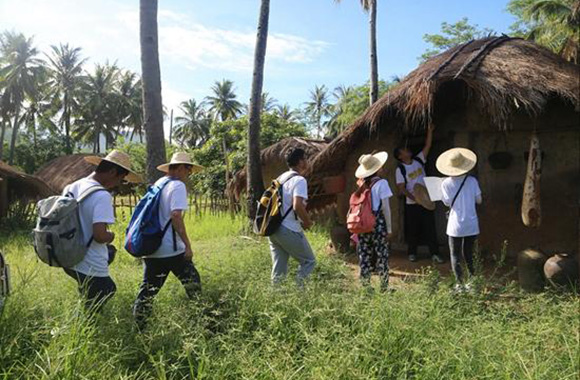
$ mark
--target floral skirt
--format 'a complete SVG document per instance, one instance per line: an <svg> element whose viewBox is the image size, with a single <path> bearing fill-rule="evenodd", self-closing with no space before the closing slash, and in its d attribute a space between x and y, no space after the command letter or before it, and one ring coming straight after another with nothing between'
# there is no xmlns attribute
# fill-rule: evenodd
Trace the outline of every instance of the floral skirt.
<svg viewBox="0 0 580 380"><path fill-rule="evenodd" d="M387 238L387 228L385 216L380 209L375 213L376 219L376 223L374 231L369 233L359 234L358 237L359 241L357 247L357 253L359 258L360 272L360 278L363 283L369 283L371 276L372 267L371 258L375 252L377 259L377 271L381 279L381 286L385 288L388 284L388 259L390 248Z"/></svg>

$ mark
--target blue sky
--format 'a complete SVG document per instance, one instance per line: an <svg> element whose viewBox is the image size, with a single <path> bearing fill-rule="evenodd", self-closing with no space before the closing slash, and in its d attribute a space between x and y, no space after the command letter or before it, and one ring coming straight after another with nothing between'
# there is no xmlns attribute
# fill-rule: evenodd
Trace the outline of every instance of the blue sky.
<svg viewBox="0 0 580 380"><path fill-rule="evenodd" d="M270 28L264 89L280 102L296 107L307 100L309 90L316 84L324 84L330 88L343 84L363 84L368 79L368 17L361 9L359 0L343 0L339 6L331 0L271 0ZM213 81L225 78L235 81L239 100L249 102L253 52L259 5L259 0L159 0L160 53L164 104L169 108L176 108L181 101L193 97L199 100L208 94ZM138 0L0 0L0 24L2 29L16 30L35 37L36 44L45 51L50 44L65 42L82 47L85 55L90 57L88 71L95 62L116 61L120 66L139 72ZM504 11L508 0L378 0L378 53L380 78L390 79L393 75L403 76L415 68L419 57L427 47L422 38L425 33L438 33L442 21L454 22L465 16L472 22L499 32L507 32L514 18Z"/></svg>

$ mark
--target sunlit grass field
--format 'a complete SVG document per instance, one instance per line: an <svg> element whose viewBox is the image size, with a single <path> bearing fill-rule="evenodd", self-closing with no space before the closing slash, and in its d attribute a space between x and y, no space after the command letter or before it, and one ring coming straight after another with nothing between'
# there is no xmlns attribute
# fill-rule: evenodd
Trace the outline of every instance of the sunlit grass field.
<svg viewBox="0 0 580 380"><path fill-rule="evenodd" d="M59 269L48 267L36 260L26 232L0 235L0 247L12 267L13 291L0 318L0 379L400 379L578 379L580 355L579 340L580 329L579 298L573 294L559 295L549 292L538 295L510 293L510 297L491 297L487 293L459 296L450 293L450 282L432 274L426 280L401 287L394 293L371 292L360 288L342 258L326 253L327 238L321 230L308 235L318 256L318 266L311 281L303 289L294 285L292 278L281 287L273 288L269 283L270 257L266 240L242 237L244 220L215 216L198 217L190 215L186 221L194 244L194 260L202 277L203 293L199 301L189 301L179 283L172 276L156 299L154 315L147 331L140 335L133 323L131 308L142 274L141 264L120 249L112 268L112 274L119 291L95 320L88 320L77 295L76 284ZM121 247L122 221L115 227L117 247Z"/></svg>

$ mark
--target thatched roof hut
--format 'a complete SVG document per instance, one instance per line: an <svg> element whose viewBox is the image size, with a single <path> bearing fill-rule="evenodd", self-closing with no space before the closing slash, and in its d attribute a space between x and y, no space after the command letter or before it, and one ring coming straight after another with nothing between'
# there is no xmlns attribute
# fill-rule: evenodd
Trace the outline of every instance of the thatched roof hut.
<svg viewBox="0 0 580 380"><path fill-rule="evenodd" d="M80 153L59 157L49 162L40 168L35 174L37 176L45 181L50 187L55 194L61 194L65 186L79 179L87 176L93 172L95 167L84 160L84 157L92 155Z"/></svg>
<svg viewBox="0 0 580 380"><path fill-rule="evenodd" d="M51 195L51 190L47 184L40 178L26 174L5 163L0 160L0 217L6 216L9 204L19 199L28 200L36 200Z"/></svg>
<svg viewBox="0 0 580 380"><path fill-rule="evenodd" d="M396 87L382 97L314 159L309 174L310 195L309 208L317 209L336 203L339 215L346 215L348 196L355 186L353 175L359 155L381 149L392 154L394 147L402 143L417 151L422 147L426 127L431 121L436 127L434 144L427 168L427 174L438 175L433 164L437 155L449 147L460 146L471 148L481 157L477 171L484 193L493 198L481 223L496 224L497 240L504 238L516 241L516 247L522 244L550 245L549 240L564 242L560 235L568 234L564 244L550 244L559 249L570 249L574 240L578 241L578 197L580 154L580 66L572 64L533 42L501 36L477 40L458 46L429 59L412 72ZM530 135L534 130L541 134L542 148L547 157L543 177L543 198L548 206L544 208L547 221L542 234L520 228L517 199L521 202L521 188L525 172L525 154L528 148ZM514 158L510 167L500 170L492 168L488 161L488 156L498 150L507 150ZM343 192L329 193L323 184L326 178L344 175L346 184ZM395 189L394 171L397 164L392 156L387 164L390 186ZM572 210L566 217L558 219L555 210ZM401 242L403 233L395 221L394 226ZM395 206L395 211L401 215L401 207ZM514 232L507 236L501 230ZM557 187L566 195L558 195ZM445 225L444 216L438 223Z"/></svg>
<svg viewBox="0 0 580 380"><path fill-rule="evenodd" d="M309 139L297 137L289 137L278 142L262 150L261 154L261 158L263 169L264 185L269 184L271 180L287 169L284 156L286 151L291 148L301 148L305 150L306 156L311 159L324 149L328 145L325 141ZM228 195L236 201L239 201L241 194L245 192L247 184L247 172L245 167L236 173L228 185L227 190Z"/></svg>

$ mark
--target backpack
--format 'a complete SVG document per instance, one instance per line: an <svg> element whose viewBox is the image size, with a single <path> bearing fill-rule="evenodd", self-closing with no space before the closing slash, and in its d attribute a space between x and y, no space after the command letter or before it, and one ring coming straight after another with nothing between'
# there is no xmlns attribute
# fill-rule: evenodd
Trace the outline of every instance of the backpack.
<svg viewBox="0 0 580 380"><path fill-rule="evenodd" d="M156 252L161 245L164 236L172 222L171 217L164 227L162 227L159 220L159 207L162 191L166 185L173 181L173 178L169 178L158 185L150 185L144 197L140 200L136 206L126 231L125 244L125 248L128 253L135 257L141 257L150 255ZM176 250L176 244L174 235L174 249Z"/></svg>
<svg viewBox="0 0 580 380"><path fill-rule="evenodd" d="M4 302L6 297L10 294L10 267L7 265L1 252L0 254L0 312L2 311Z"/></svg>
<svg viewBox="0 0 580 380"><path fill-rule="evenodd" d="M397 166L399 169L404 179L405 185L407 185L406 168L404 164L403 163L399 163ZM425 167L425 162L421 159L418 157L416 156L411 159L421 164L421 166Z"/></svg>
<svg viewBox="0 0 580 380"><path fill-rule="evenodd" d="M260 236L269 236L275 233L281 225L284 219L293 211L293 207L290 207L286 213L282 216L283 202L283 185L292 178L298 175L297 173L293 173L283 182L278 179L273 180L269 188L265 190L259 202L253 224L253 229L254 233Z"/></svg>
<svg viewBox="0 0 580 380"><path fill-rule="evenodd" d="M347 227L350 232L354 234L368 233L374 230L376 223L376 218L372 209L372 188L381 178L374 178L370 185L363 183L351 196L349 202L349 210L347 216Z"/></svg>
<svg viewBox="0 0 580 380"><path fill-rule="evenodd" d="M76 200L70 193L64 196L53 196L42 200L37 203L37 222L32 234L35 251L40 260L50 266L68 268L72 267L83 260L93 240L92 236L87 244L85 243L80 220L79 210L80 204L93 194L100 191L106 191L106 189L99 185L88 187Z"/></svg>

